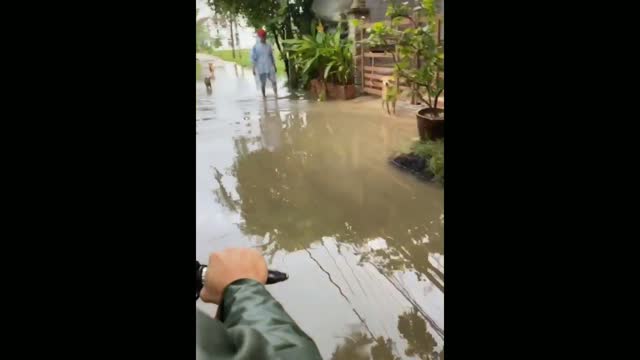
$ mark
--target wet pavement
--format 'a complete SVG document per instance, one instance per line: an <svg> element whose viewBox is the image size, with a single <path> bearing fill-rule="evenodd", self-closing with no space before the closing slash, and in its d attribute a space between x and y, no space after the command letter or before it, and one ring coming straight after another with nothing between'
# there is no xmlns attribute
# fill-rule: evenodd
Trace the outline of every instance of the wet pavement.
<svg viewBox="0 0 640 360"><path fill-rule="evenodd" d="M218 61L212 94L208 94L202 81L196 81L196 259L205 263L210 252L233 246L255 246L264 253L271 268L290 273L290 280L269 287L270 291L306 333L314 339L324 359L438 359L443 357L444 333L444 232L443 189L437 185L422 182L390 166L387 160L393 153L408 145L416 134L415 125L407 126L383 114L381 109L361 106L348 102L317 102L291 97L281 83L277 100L267 86L267 100L260 95L250 70ZM205 358L206 334L198 328L198 358ZM216 308L198 302L197 307L212 316Z"/></svg>

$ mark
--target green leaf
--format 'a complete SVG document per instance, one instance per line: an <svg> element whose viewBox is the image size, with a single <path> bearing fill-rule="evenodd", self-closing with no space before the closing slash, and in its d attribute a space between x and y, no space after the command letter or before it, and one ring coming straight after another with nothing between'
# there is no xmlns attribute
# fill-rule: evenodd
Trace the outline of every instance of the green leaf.
<svg viewBox="0 0 640 360"><path fill-rule="evenodd" d="M375 22L371 27L371 31L374 32L379 32L383 31L386 27L386 24L382 22Z"/></svg>
<svg viewBox="0 0 640 360"><path fill-rule="evenodd" d="M386 11L385 16L390 17L393 13L394 15L395 10L392 4L389 4Z"/></svg>
<svg viewBox="0 0 640 360"><path fill-rule="evenodd" d="M336 31L334 35L334 36L333 40L335 45L339 46L340 44L340 31Z"/></svg>
<svg viewBox="0 0 640 360"><path fill-rule="evenodd" d="M314 63L317 59L317 56L313 58L308 60L306 64L306 65L302 71L304 73L306 73L309 69Z"/></svg>
<svg viewBox="0 0 640 360"><path fill-rule="evenodd" d="M394 17L392 20L392 25L395 26L399 26L401 23L405 18L403 17Z"/></svg>
<svg viewBox="0 0 640 360"><path fill-rule="evenodd" d="M333 61L330 61L326 66L324 74L324 76L325 80L328 76L332 68L335 64L337 62Z"/></svg>

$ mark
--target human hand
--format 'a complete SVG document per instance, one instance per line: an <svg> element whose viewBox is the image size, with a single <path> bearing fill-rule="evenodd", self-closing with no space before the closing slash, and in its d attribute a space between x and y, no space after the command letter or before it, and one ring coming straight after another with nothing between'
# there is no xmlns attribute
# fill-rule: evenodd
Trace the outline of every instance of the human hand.
<svg viewBox="0 0 640 360"><path fill-rule="evenodd" d="M224 290L228 285L237 280L242 279L253 279L265 285L267 279L268 273L267 265L265 259L257 250L249 248L231 248L218 252L212 253L209 258L208 266L203 287L200 294L200 298L205 302L211 303L220 304Z"/></svg>

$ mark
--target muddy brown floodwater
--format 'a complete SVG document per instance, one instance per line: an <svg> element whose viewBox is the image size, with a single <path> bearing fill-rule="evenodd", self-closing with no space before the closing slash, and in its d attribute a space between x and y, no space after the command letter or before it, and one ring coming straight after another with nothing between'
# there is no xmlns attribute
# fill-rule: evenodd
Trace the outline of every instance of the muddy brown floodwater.
<svg viewBox="0 0 640 360"><path fill-rule="evenodd" d="M196 223L197 261L206 262L209 253L232 246L251 246L261 249L271 268L290 273L289 281L270 286L269 290L306 333L314 339L324 359L441 359L444 353L444 240L443 189L437 185L421 182L389 165L387 161L391 154L407 145L416 134L415 126L403 126L376 107L358 106L348 102L315 102L289 96L281 85L278 101L269 91L266 101L259 95L251 73L227 63L217 63L213 91L208 95L202 81L196 81ZM197 358L209 357L203 311L212 316L215 309L198 301Z"/></svg>

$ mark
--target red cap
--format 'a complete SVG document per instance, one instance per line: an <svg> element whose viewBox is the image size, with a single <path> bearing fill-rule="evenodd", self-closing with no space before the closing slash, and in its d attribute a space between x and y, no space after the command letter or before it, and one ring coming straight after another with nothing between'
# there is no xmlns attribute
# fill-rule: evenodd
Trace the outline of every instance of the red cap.
<svg viewBox="0 0 640 360"><path fill-rule="evenodd" d="M257 35L261 38L267 37L266 36L267 34L265 30L264 29L260 29L257 31Z"/></svg>

